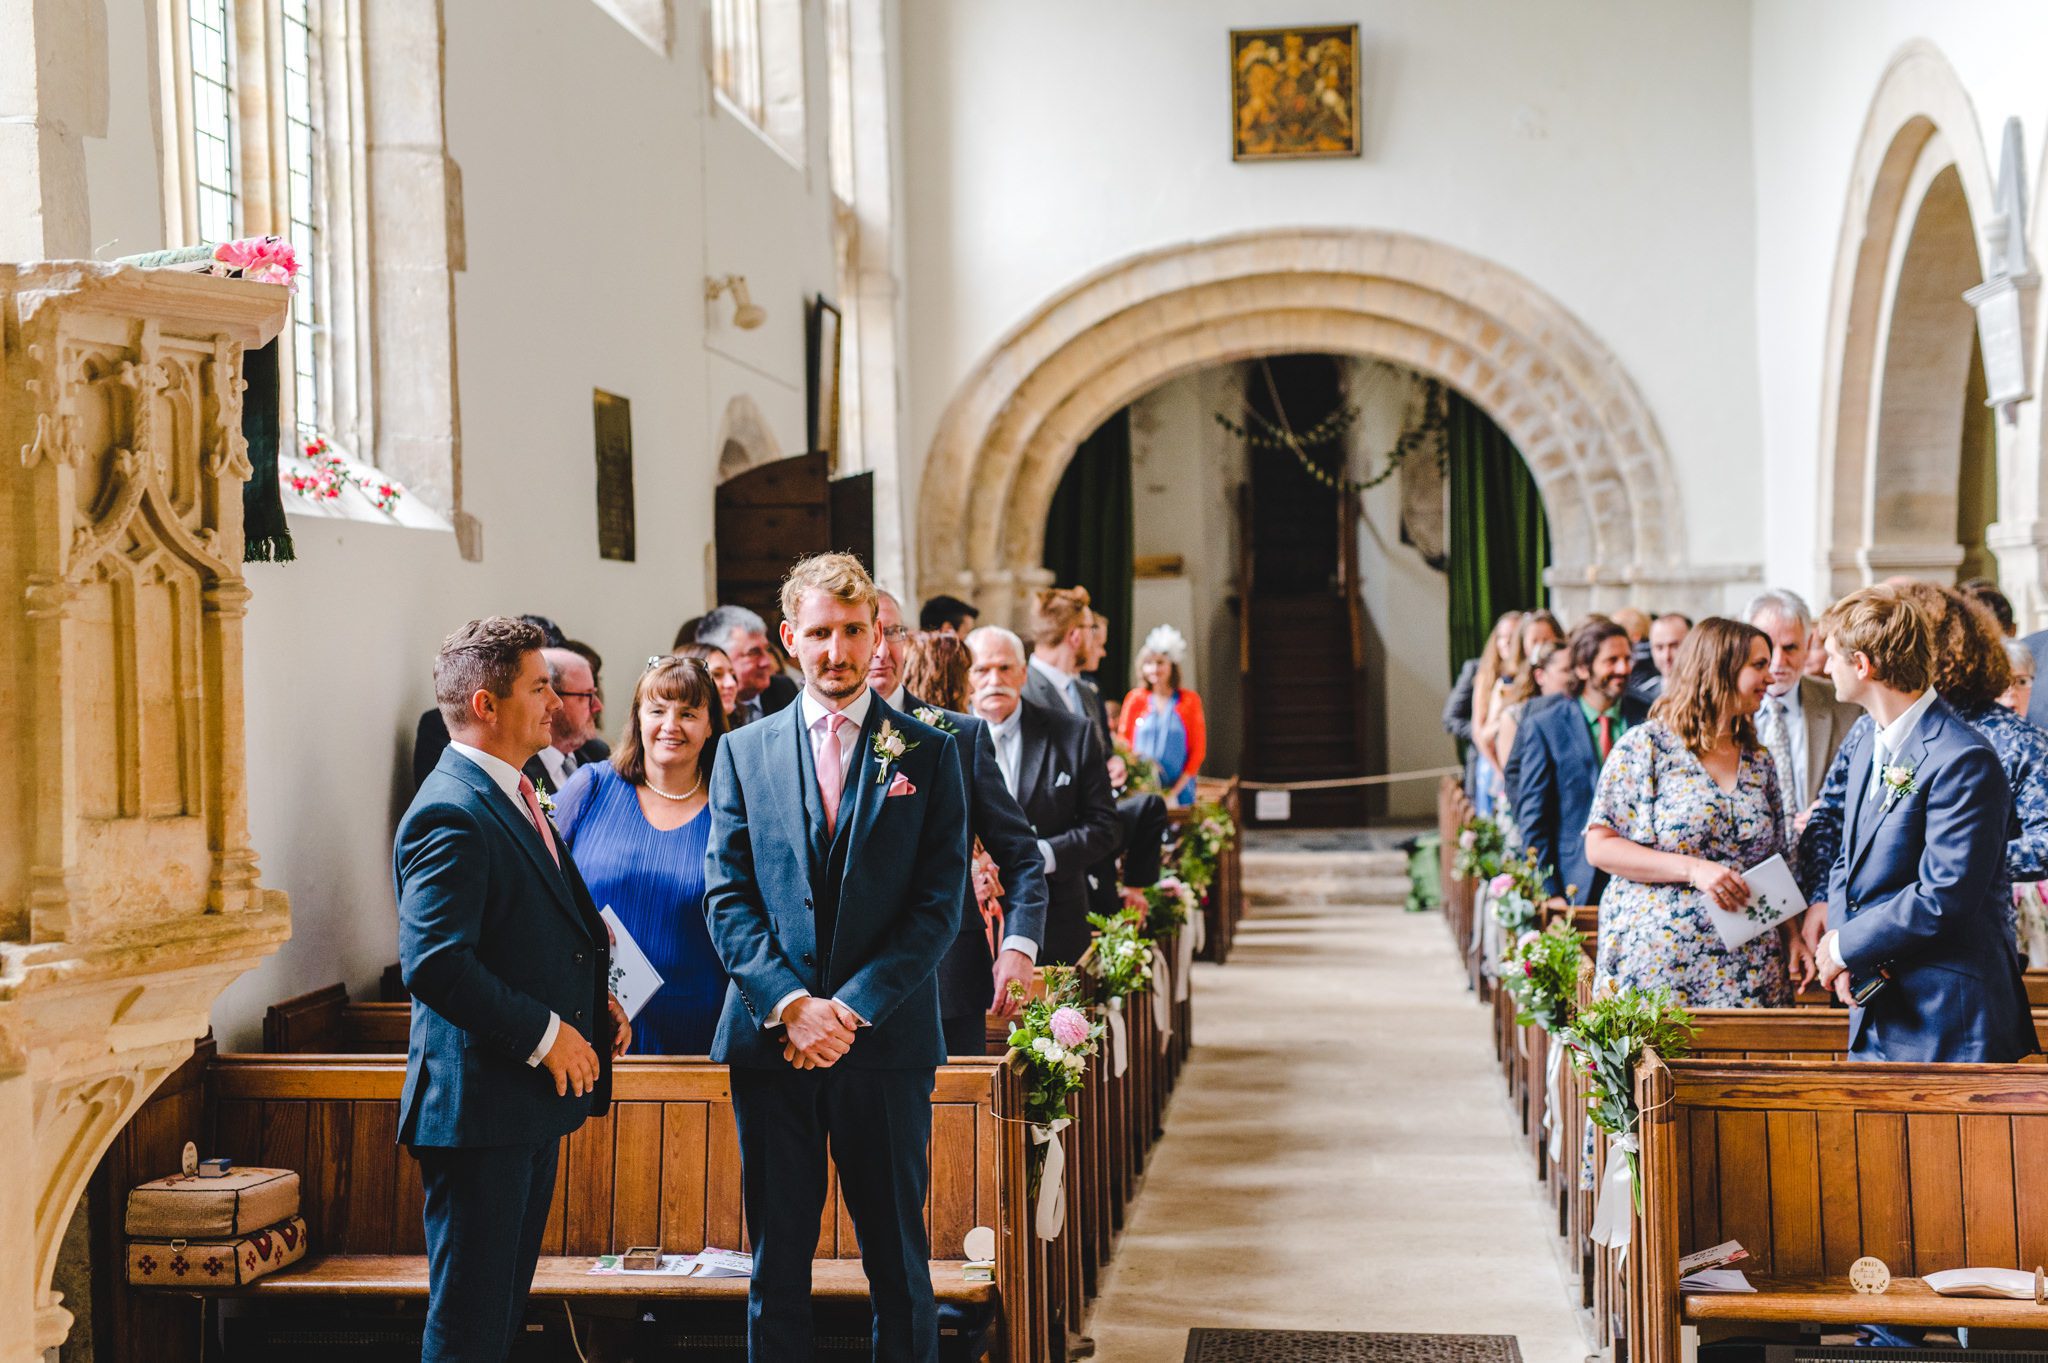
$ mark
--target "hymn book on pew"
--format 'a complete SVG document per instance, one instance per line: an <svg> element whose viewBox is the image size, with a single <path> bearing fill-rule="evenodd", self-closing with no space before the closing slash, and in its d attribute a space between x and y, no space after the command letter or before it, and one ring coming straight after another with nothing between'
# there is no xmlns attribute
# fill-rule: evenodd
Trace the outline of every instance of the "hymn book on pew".
<svg viewBox="0 0 2048 1363"><path fill-rule="evenodd" d="M1748 1259L1748 1252L1739 1242L1732 1240L1683 1257L1680 1261L1680 1290L1684 1292L1713 1293L1742 1293L1756 1290L1742 1271L1727 1266Z"/></svg>

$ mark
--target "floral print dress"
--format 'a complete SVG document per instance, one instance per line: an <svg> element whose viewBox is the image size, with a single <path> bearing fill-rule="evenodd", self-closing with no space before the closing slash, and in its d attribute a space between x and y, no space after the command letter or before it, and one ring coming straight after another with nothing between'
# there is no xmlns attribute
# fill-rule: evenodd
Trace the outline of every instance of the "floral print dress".
<svg viewBox="0 0 2048 1363"><path fill-rule="evenodd" d="M1666 725L1654 720L1630 730L1615 747L1603 768L1588 821L1652 849L1703 858L1742 871L1781 851L1782 799L1774 763L1761 747L1743 752L1733 790L1722 790L1695 756ZM1600 904L1595 985L1669 987L1679 1003L1689 1007L1757 1007L1789 1004L1791 993L1781 935L1772 930L1733 950L1724 945L1708 913L1706 895L1687 884L1644 884L1616 875L1609 880Z"/></svg>

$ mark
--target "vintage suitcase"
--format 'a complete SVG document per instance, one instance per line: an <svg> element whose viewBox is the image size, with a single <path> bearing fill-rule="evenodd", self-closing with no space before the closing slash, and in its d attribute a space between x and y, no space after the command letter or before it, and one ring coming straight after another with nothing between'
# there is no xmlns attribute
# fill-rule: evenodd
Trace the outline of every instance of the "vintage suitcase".
<svg viewBox="0 0 2048 1363"><path fill-rule="evenodd" d="M226 1240L283 1222L299 1213L299 1174L288 1170L250 1167L234 1169L222 1178L180 1174L148 1182L131 1190L126 1207L125 1230L132 1237Z"/></svg>
<svg viewBox="0 0 2048 1363"><path fill-rule="evenodd" d="M128 1247L128 1280L131 1285L180 1289L241 1286L303 1258L307 1248L307 1232L304 1220L295 1215L279 1224L239 1236L208 1239L160 1238L131 1238Z"/></svg>

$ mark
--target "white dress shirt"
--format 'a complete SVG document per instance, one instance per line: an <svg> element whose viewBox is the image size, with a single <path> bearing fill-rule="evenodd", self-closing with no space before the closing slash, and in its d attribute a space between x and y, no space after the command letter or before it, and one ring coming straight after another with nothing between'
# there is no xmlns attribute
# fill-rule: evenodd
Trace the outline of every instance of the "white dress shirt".
<svg viewBox="0 0 2048 1363"><path fill-rule="evenodd" d="M1024 703L1020 700L1008 719L1001 724L986 721L995 741L998 763L1010 793L1021 801L1019 786L1021 778L1021 719ZM1040 837L1038 844L1044 864L1044 870L1048 878L1057 871L1057 854L1048 841ZM1031 943L1030 952L1035 962L1036 943ZM1006 949L1012 939L1006 939L1004 944ZM1016 938L1019 943L1030 939Z"/></svg>
<svg viewBox="0 0 2048 1363"><path fill-rule="evenodd" d="M448 747L473 762L502 790L524 818L531 822L532 817L519 788L525 774L500 758L469 745L451 740ZM539 1065L558 1037L561 1024L560 1017L551 1010L548 1023L539 1044L525 1062L531 1067Z"/></svg>
<svg viewBox="0 0 2048 1363"><path fill-rule="evenodd" d="M574 771L576 765L574 756L552 745L540 750L539 757L555 789L559 790L563 788Z"/></svg>
<svg viewBox="0 0 2048 1363"><path fill-rule="evenodd" d="M1053 683L1070 712L1085 717L1084 704L1079 691L1078 676L1064 672L1047 662L1035 652L1028 661L1028 665L1039 672Z"/></svg>
<svg viewBox="0 0 2048 1363"><path fill-rule="evenodd" d="M1793 768L1791 789L1782 792L1789 814L1795 814L1804 807L1809 778L1806 736L1806 719L1800 686L1796 680L1791 689L1782 697L1766 696L1765 705L1777 704L1781 707L1788 748Z"/></svg>
<svg viewBox="0 0 2048 1363"><path fill-rule="evenodd" d="M1931 688L1924 692L1895 720L1878 731L1872 753L1871 773L1866 799L1882 799L1884 794L1884 769L1902 750L1937 697L1937 693ZM1846 969L1846 964L1841 956L1837 939L1838 933L1831 930L1821 939L1820 948L1824 960L1831 961L1838 969Z"/></svg>
<svg viewBox="0 0 2048 1363"><path fill-rule="evenodd" d="M846 807L850 774L855 770L859 735L874 697L872 690L864 686L855 698L836 711L848 721L840 730L841 797L842 809ZM806 685L798 701L811 745L814 767L822 761L822 752L827 732L824 720L835 711L814 696ZM787 994L774 1005L762 1025L764 1030L782 1025L782 1013L794 1000L812 996L807 988L800 988Z"/></svg>

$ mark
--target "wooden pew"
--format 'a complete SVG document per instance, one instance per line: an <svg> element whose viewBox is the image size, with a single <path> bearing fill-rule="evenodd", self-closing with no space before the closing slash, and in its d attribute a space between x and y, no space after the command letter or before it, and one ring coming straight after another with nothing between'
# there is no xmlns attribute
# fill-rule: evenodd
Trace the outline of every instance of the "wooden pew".
<svg viewBox="0 0 2048 1363"><path fill-rule="evenodd" d="M1225 780L1196 777L1197 800L1218 804L1228 811L1240 833L1221 854L1214 881L1206 897L1203 908L1206 936L1200 959L1217 964L1225 963L1231 949L1236 928L1245 913L1241 855L1244 826L1240 777L1233 776ZM1169 816L1183 822L1187 815L1175 809Z"/></svg>
<svg viewBox="0 0 2048 1363"><path fill-rule="evenodd" d="M175 1149L154 1150L190 1136L238 1160L298 1169L315 1252L304 1261L236 1293L261 1300L418 1298L427 1290L418 1167L396 1142L402 1056L227 1055L203 1064L206 1120L202 1129L183 1124L200 1114L189 1102L169 1113L180 1123L161 1133L144 1117L107 1182L139 1181L176 1165ZM724 1067L702 1060L628 1057L615 1070L613 1112L587 1123L566 1142L534 1290L537 1298L742 1300L746 1281L592 1277L589 1257L646 1242L680 1253L710 1245L744 1248L738 1154ZM1022 1079L1004 1059L959 1060L940 1069L933 1098L932 1183L927 1206L935 1287L943 1301L999 1303L998 1356L1044 1363L1059 1349L1045 1280L1031 1266L1041 1249L1029 1226L1025 1127L1005 1117L1022 1109ZM814 1292L822 1300L859 1301L867 1294L854 1237L834 1183L821 1227ZM960 1273L961 1239L977 1223L998 1230L995 1283L966 1283ZM146 1321L168 1303L136 1292L131 1315Z"/></svg>
<svg viewBox="0 0 2048 1363"><path fill-rule="evenodd" d="M321 1053L404 1054L408 1044L410 1006L408 1002L351 1003L345 985L337 983L271 1006L265 1013L263 1025L263 1052L270 1054Z"/></svg>
<svg viewBox="0 0 2048 1363"><path fill-rule="evenodd" d="M1631 1264L1631 1358L1647 1363L1678 1363L1683 1325L1752 1334L1758 1326L1794 1323L2048 1328L2048 1311L2031 1303L1939 1298L1918 1280L1926 1271L1967 1266L2029 1267L2048 1259L2048 1069L2038 1065L1918 1065L1815 1061L1664 1060L1651 1055L1638 1068L1644 1208ZM1680 1294L1677 1264L1682 1254L1729 1239L1742 1241L1755 1295ZM1865 1253L1882 1258L1894 1274L1892 1290L1882 1295L1856 1296L1844 1276L1850 1263Z"/></svg>

